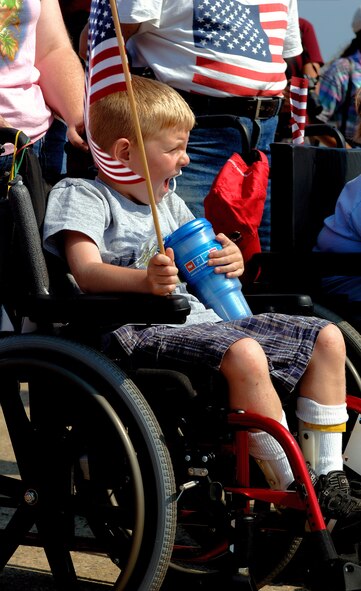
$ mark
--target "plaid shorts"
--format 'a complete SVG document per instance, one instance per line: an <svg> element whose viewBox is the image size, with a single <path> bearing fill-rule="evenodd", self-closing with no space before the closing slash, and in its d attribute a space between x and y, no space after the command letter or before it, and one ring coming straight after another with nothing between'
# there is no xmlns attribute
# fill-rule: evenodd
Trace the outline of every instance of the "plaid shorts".
<svg viewBox="0 0 361 591"><path fill-rule="evenodd" d="M257 341L261 346L267 357L270 374L288 393L292 392L303 374L310 360L319 331L330 322L316 317L292 316L281 314L267 313L248 317L240 320L226 322L194 324L187 326L172 327L164 325L158 325L147 327L135 325L128 325L118 328L113 334L124 353L131 358L133 366L170 367L177 369L184 364L193 368L210 368L218 370L224 355L231 345L242 338L249 337Z"/></svg>

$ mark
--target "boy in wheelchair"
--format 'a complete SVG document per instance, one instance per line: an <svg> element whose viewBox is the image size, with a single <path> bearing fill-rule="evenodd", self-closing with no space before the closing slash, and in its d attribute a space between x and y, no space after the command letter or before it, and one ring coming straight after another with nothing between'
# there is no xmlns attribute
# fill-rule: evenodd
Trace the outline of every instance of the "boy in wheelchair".
<svg viewBox="0 0 361 591"><path fill-rule="evenodd" d="M111 334L112 349L118 348L120 356L131 356L133 364L159 367L173 365L175 370L181 361L197 371L201 367L218 371L227 380L230 410L244 409L271 417L287 427L287 422L274 383L289 395L297 389L298 396L296 413L299 420L305 457L318 477L317 488L320 505L326 518L354 518L361 509L361 500L353 495L342 466L342 435L348 417L345 400L345 347L342 335L336 326L322 319L278 314L261 314L230 322L221 321L212 309L206 309L179 281L172 250L168 248L164 254L157 253L157 244L139 147L126 92L120 92L97 101L89 109L89 131L94 142L113 159L137 174L137 183L114 182L100 169L95 180L65 179L56 185L50 193L44 228L44 245L50 252L65 258L80 288L85 292L137 292L161 295L179 291L190 301L191 312L185 325L178 326L158 325L151 326L125 325ZM188 105L175 90L157 81L133 76L133 87L163 238L194 217L182 200L171 187L172 181L189 162L186 150L189 133L196 121ZM270 486L283 491L292 485L294 477L286 455L277 441L266 432L251 432L249 436L249 450L262 469ZM210 254L209 263L216 273L225 273L227 277L239 277L243 271L242 256L237 246L222 233L217 238L223 248ZM306 441L312 441L313 445L306 447Z"/></svg>

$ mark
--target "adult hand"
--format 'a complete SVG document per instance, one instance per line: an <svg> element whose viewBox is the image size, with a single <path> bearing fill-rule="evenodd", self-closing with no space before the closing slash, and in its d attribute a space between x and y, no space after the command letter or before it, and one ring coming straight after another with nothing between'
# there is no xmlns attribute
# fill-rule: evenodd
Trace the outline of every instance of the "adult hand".
<svg viewBox="0 0 361 591"><path fill-rule="evenodd" d="M75 124L68 124L67 132L67 136L69 140L73 146L80 149L84 151L88 151L89 147L87 143L83 138L82 135L84 132L84 125L83 123L77 127Z"/></svg>

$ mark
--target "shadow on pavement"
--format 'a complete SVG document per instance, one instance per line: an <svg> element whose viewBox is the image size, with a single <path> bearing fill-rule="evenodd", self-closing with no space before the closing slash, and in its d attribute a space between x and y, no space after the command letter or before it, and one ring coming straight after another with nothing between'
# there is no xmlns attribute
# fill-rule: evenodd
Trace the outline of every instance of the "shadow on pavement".
<svg viewBox="0 0 361 591"><path fill-rule="evenodd" d="M24 589L38 591L56 591L56 589L52 575L44 571L29 568L25 568L14 566L7 566L4 571L0 575L0 588L9 591L23 591ZM79 591L103 591L108 590L113 586L106 583L92 580L81 580L79 583Z"/></svg>

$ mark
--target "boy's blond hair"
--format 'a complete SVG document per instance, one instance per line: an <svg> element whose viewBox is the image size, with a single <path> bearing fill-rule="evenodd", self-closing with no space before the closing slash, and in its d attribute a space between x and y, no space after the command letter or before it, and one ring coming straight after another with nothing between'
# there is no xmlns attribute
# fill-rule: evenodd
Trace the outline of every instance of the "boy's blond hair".
<svg viewBox="0 0 361 591"><path fill-rule="evenodd" d="M133 75L132 80L132 86L141 130L143 139L146 140L157 134L161 130L175 127L183 131L190 131L195 123L195 117L189 106L176 90L169 86L158 81ZM133 114L127 92L117 92L97 101L90 107L89 118L90 133L94 141L104 150L108 152L115 141L122 137L129 139L133 143L137 143Z"/></svg>

